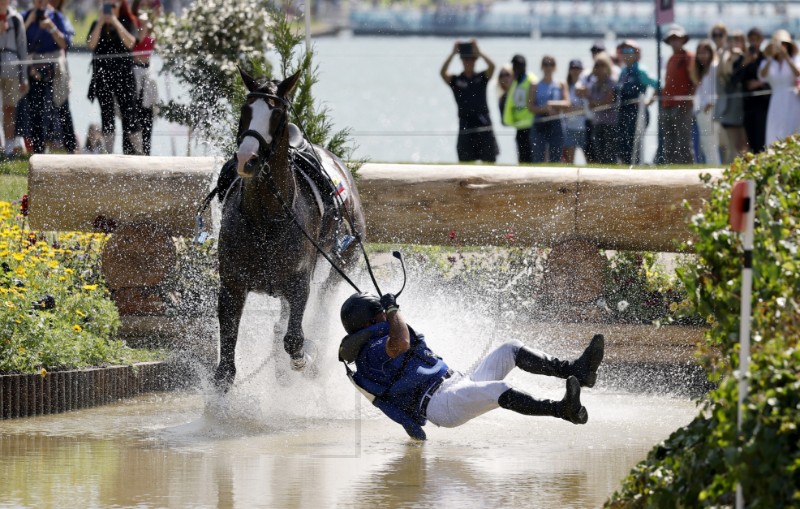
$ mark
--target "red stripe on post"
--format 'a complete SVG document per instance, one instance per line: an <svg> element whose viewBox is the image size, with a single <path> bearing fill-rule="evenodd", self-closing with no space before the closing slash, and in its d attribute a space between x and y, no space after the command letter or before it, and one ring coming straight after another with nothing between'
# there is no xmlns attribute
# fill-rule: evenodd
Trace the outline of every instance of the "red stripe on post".
<svg viewBox="0 0 800 509"><path fill-rule="evenodd" d="M733 187L729 211L729 218L731 229L737 232L744 232L746 227L745 222L746 216L749 208L747 181L737 181Z"/></svg>

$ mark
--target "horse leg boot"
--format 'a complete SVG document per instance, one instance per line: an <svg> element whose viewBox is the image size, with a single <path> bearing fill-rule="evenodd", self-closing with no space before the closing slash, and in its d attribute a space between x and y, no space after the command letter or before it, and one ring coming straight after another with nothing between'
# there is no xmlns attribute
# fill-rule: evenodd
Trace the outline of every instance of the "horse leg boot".
<svg viewBox="0 0 800 509"><path fill-rule="evenodd" d="M573 361L565 361L541 352L524 347L519 349L516 356L516 365L525 371L535 374L565 378L575 376L583 387L593 387L596 382L598 368L604 356L604 336L598 333L592 339L588 346L579 358Z"/></svg>
<svg viewBox="0 0 800 509"><path fill-rule="evenodd" d="M588 413L585 407L580 404L580 383L573 375L567 379L565 395L561 401L545 400L539 400L524 392L511 388L502 393L498 400L500 407L525 415L538 416L551 416L563 419L574 424L585 424L588 420Z"/></svg>

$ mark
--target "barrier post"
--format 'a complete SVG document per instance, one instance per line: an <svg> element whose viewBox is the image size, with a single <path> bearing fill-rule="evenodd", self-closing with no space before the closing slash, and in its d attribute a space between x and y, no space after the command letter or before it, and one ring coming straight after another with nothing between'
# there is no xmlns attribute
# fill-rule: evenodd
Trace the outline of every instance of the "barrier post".
<svg viewBox="0 0 800 509"><path fill-rule="evenodd" d="M744 255L742 277L740 324L739 338L740 342L740 355L738 397L737 431L741 432L743 408L748 391L748 380L750 353L752 276L752 261L754 234L755 184L753 180L737 181L733 189L730 208L730 224L733 231L741 232ZM736 490L736 509L744 509L744 497L741 484L737 483Z"/></svg>

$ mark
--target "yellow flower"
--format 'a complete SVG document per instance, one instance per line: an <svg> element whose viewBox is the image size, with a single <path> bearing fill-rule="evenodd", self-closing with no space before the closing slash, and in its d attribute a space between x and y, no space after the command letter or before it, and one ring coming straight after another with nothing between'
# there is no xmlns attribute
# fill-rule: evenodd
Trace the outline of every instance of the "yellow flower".
<svg viewBox="0 0 800 509"><path fill-rule="evenodd" d="M96 290L98 287L98 285L96 284L91 284L93 285L87 284L85 285L83 285L83 289L90 291Z"/></svg>
<svg viewBox="0 0 800 509"><path fill-rule="evenodd" d="M23 354L25 353L26 349L23 347L19 347L18 349L18 353Z"/></svg>
<svg viewBox="0 0 800 509"><path fill-rule="evenodd" d="M75 314L82 318L84 318L88 315L86 313L79 309L77 309L76 311L75 309Z"/></svg>
<svg viewBox="0 0 800 509"><path fill-rule="evenodd" d="M74 272L74 270L70 268L65 268L64 271L64 273L69 274L73 274Z"/></svg>
<svg viewBox="0 0 800 509"><path fill-rule="evenodd" d="M66 281L67 278L64 276L60 276L59 279L59 281Z"/></svg>
<svg viewBox="0 0 800 509"><path fill-rule="evenodd" d="M707 323L711 324L715 323L715 319L714 315L710 314L709 314L706 319Z"/></svg>
<svg viewBox="0 0 800 509"><path fill-rule="evenodd" d="M76 332L80 332L82 331L82 327L81 326L76 324L71 328Z"/></svg>
<svg viewBox="0 0 800 509"><path fill-rule="evenodd" d="M675 312L678 308L678 304L676 302L672 302L669 307L669 308L671 312Z"/></svg>
<svg viewBox="0 0 800 509"><path fill-rule="evenodd" d="M21 253L15 253L12 255L14 259L18 261L22 261L24 259L24 255Z"/></svg>
<svg viewBox="0 0 800 509"><path fill-rule="evenodd" d="M42 378L46 377L47 373L46 369L44 368L42 368L39 373Z"/></svg>
<svg viewBox="0 0 800 509"><path fill-rule="evenodd" d="M8 300L7 300L3 302L5 306L10 309L16 309L16 305L12 302Z"/></svg>
<svg viewBox="0 0 800 509"><path fill-rule="evenodd" d="M54 269L59 267L59 265L58 261L53 260L49 262L48 265L50 268Z"/></svg>

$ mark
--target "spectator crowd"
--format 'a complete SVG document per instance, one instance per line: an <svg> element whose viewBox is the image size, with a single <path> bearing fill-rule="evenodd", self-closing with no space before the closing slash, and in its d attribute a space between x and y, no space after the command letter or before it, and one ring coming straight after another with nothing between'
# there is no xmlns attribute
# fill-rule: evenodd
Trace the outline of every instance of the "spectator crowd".
<svg viewBox="0 0 800 509"><path fill-rule="evenodd" d="M62 10L65 0L31 0L29 9L19 12L10 4L10 0L0 0L0 100L2 104L3 122L4 158L13 158L23 151L39 153L58 148L68 152L113 153L116 117L120 117L123 131L122 144L124 154L150 154L154 108L157 98L155 82L149 71L150 59L155 47L151 23L161 12L161 0L105 0L97 3L96 20L92 23L86 43L92 54L92 75L87 97L92 101L97 100L101 111L101 126L91 125L85 143L81 144L75 132L69 102L71 85L66 55L73 46L74 29ZM21 138L25 147L17 145Z"/></svg>
<svg viewBox="0 0 800 509"><path fill-rule="evenodd" d="M778 30L767 40L759 28L729 33L723 24L714 25L708 37L697 42L694 52L686 48L690 37L680 25L670 26L662 40L673 50L667 61L661 83L640 64L642 49L636 41L628 38L609 51L601 40L591 46L591 65L585 68L580 58L568 62L565 80L557 73L557 61L552 55L543 55L539 74L529 71L524 55L513 55L509 64L500 65L497 79L501 124L515 128L517 154L519 163L574 162L576 150L581 149L588 163L619 164L642 164L642 138L651 118L647 107L658 101L658 148L655 164L726 164L747 151L758 153L777 141L800 131L800 56L798 46L786 30ZM456 43L440 74L453 91L459 111L459 133L457 150L460 161L495 162L498 151L486 99L486 90L497 66L472 42ZM465 70L459 75L450 74L448 69L454 56L459 55ZM483 58L488 68L478 72L476 62Z"/></svg>

